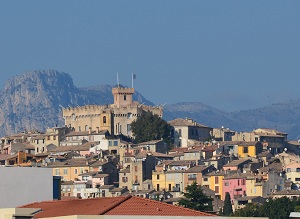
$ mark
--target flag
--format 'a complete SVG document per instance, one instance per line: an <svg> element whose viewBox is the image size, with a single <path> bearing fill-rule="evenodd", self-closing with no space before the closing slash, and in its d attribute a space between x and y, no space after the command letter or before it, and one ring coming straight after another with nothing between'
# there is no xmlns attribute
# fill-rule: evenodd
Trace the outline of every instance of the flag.
<svg viewBox="0 0 300 219"><path fill-rule="evenodd" d="M133 79L136 79L136 74L133 74Z"/></svg>

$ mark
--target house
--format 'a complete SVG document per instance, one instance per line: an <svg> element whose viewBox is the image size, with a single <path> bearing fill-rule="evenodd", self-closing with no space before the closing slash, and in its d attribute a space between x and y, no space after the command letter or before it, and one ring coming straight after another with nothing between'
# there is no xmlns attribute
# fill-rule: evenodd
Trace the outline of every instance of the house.
<svg viewBox="0 0 300 219"><path fill-rule="evenodd" d="M263 204L266 202L267 198L264 198L260 196L250 196L246 195L248 196L240 197L238 198L233 201L235 211L236 210L243 208L248 204L252 203Z"/></svg>
<svg viewBox="0 0 300 219"><path fill-rule="evenodd" d="M217 169L212 166L198 165L200 166L195 166L188 169L183 173L184 180L183 181L183 186L184 190L188 185L191 185L194 181L197 182L198 185L202 185L202 181L203 175L204 175L211 172L216 171L216 170Z"/></svg>
<svg viewBox="0 0 300 219"><path fill-rule="evenodd" d="M246 192L247 196L256 196L267 197L273 193L279 191L283 190L285 186L285 177L283 173L282 168L280 163L273 163L268 166L260 168L256 174L248 174L246 181Z"/></svg>
<svg viewBox="0 0 300 219"><path fill-rule="evenodd" d="M63 162L54 162L48 163L47 168L51 168L53 176L60 176L62 177L62 181L75 181L79 179L79 175L85 172L89 172L90 170L89 162L87 159L83 158L73 158L75 159L70 159Z"/></svg>
<svg viewBox="0 0 300 219"><path fill-rule="evenodd" d="M228 175L226 175L223 179L223 191L222 198L223 196L224 198L227 191L230 195L231 200L234 200L241 197L246 196L246 182L247 176L248 174L238 172Z"/></svg>
<svg viewBox="0 0 300 219"><path fill-rule="evenodd" d="M125 154L124 159L125 165L124 163L123 169L120 170L119 175L119 187L126 187L130 190L141 190L142 184L146 179L152 179L152 172L157 164L162 162L165 160L172 160L173 156L156 152L148 151L142 151L135 155L128 153Z"/></svg>
<svg viewBox="0 0 300 219"><path fill-rule="evenodd" d="M74 181L62 181L61 184L61 195L62 199L64 197L74 197L73 194L74 185Z"/></svg>
<svg viewBox="0 0 300 219"><path fill-rule="evenodd" d="M45 143L46 145L50 145L51 144L56 146L56 147L60 146L60 143L65 140L65 136L69 131L70 133L71 129L66 127L54 127L52 128L47 128L45 134Z"/></svg>
<svg viewBox="0 0 300 219"><path fill-rule="evenodd" d="M229 170L233 171L240 170L242 173L243 171L243 170L246 164L250 163L251 161L252 160L245 158L247 159L242 159L234 160L227 164L223 166L223 170L225 171Z"/></svg>
<svg viewBox="0 0 300 219"><path fill-rule="evenodd" d="M177 118L177 119L167 122L173 127L174 131L174 145L176 145L176 147L188 147L190 143L189 140L192 140L205 141L211 137L213 129L207 126L200 124L196 122L191 119L185 119Z"/></svg>
<svg viewBox="0 0 300 219"><path fill-rule="evenodd" d="M300 191L296 190L283 190L281 191L275 192L270 196L274 199L276 198L287 197L293 200L294 200L300 197Z"/></svg>
<svg viewBox="0 0 300 219"><path fill-rule="evenodd" d="M144 147L147 148L145 149L149 151L156 152L166 154L168 151L168 144L162 140L150 140L152 141L142 142L137 145L138 146Z"/></svg>
<svg viewBox="0 0 300 219"><path fill-rule="evenodd" d="M294 184L296 184L299 189L300 185L300 163L292 163L288 165L287 165L285 169L286 173L287 180L291 180Z"/></svg>
<svg viewBox="0 0 300 219"><path fill-rule="evenodd" d="M226 173L225 171L212 171L212 172L205 174L202 179L202 184L205 188L206 187L215 192L215 196L221 200L224 200L225 198L223 191L223 180Z"/></svg>

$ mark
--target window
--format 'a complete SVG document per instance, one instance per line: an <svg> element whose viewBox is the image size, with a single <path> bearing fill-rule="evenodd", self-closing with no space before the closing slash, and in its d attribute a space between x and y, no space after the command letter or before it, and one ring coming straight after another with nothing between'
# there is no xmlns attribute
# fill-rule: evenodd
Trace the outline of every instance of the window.
<svg viewBox="0 0 300 219"><path fill-rule="evenodd" d="M137 172L138 171L138 167L136 165L135 167L135 172Z"/></svg>
<svg viewBox="0 0 300 219"><path fill-rule="evenodd" d="M109 146L112 146L113 144L113 142L111 141L109 141Z"/></svg>
<svg viewBox="0 0 300 219"><path fill-rule="evenodd" d="M53 140L56 140L56 136L53 136Z"/></svg>
<svg viewBox="0 0 300 219"><path fill-rule="evenodd" d="M157 184L157 189L155 190L159 191L160 190L160 186L161 185Z"/></svg>
<svg viewBox="0 0 300 219"><path fill-rule="evenodd" d="M63 172L64 175L67 175L68 173L68 169L64 169Z"/></svg>
<svg viewBox="0 0 300 219"><path fill-rule="evenodd" d="M188 174L188 180L196 180L197 176L197 174Z"/></svg>
<svg viewBox="0 0 300 219"><path fill-rule="evenodd" d="M75 169L75 174L78 174L78 169Z"/></svg>
<svg viewBox="0 0 300 219"><path fill-rule="evenodd" d="M160 179L160 175L158 173L157 178L158 181Z"/></svg>
<svg viewBox="0 0 300 219"><path fill-rule="evenodd" d="M243 153L248 153L248 147L243 147Z"/></svg>
<svg viewBox="0 0 300 219"><path fill-rule="evenodd" d="M88 131L88 127L89 129L88 125L85 125L85 131Z"/></svg>
<svg viewBox="0 0 300 219"><path fill-rule="evenodd" d="M37 146L36 150L38 154L39 151L39 148Z"/></svg>
<svg viewBox="0 0 300 219"><path fill-rule="evenodd" d="M131 130L131 125L129 124L127 124L127 131L130 132Z"/></svg>
<svg viewBox="0 0 300 219"><path fill-rule="evenodd" d="M296 168L296 172L300 172L300 168Z"/></svg>
<svg viewBox="0 0 300 219"><path fill-rule="evenodd" d="M215 186L215 192L218 193L219 193L219 186Z"/></svg>
<svg viewBox="0 0 300 219"><path fill-rule="evenodd" d="M106 116L103 116L103 123L106 124Z"/></svg>
<svg viewBox="0 0 300 219"><path fill-rule="evenodd" d="M168 189L170 192L172 188L171 184L168 184Z"/></svg>
<svg viewBox="0 0 300 219"><path fill-rule="evenodd" d="M178 132L179 137L181 137L181 129L179 129Z"/></svg>
<svg viewBox="0 0 300 219"><path fill-rule="evenodd" d="M55 169L55 175L59 175L60 173L59 169Z"/></svg>
<svg viewBox="0 0 300 219"><path fill-rule="evenodd" d="M114 141L113 144L114 146L118 146L118 141Z"/></svg>
<svg viewBox="0 0 300 219"><path fill-rule="evenodd" d="M83 168L80 168L80 173L82 174L84 172Z"/></svg>
<svg viewBox="0 0 300 219"><path fill-rule="evenodd" d="M78 127L78 131L81 131L81 127L79 125Z"/></svg>
<svg viewBox="0 0 300 219"><path fill-rule="evenodd" d="M124 100L126 100L126 95L124 95Z"/></svg>
<svg viewBox="0 0 300 219"><path fill-rule="evenodd" d="M291 168L287 168L287 172L291 172Z"/></svg>
<svg viewBox="0 0 300 219"><path fill-rule="evenodd" d="M208 178L204 178L203 181L208 181Z"/></svg>
<svg viewBox="0 0 300 219"><path fill-rule="evenodd" d="M217 176L215 176L215 184L219 184L219 177Z"/></svg>
<svg viewBox="0 0 300 219"><path fill-rule="evenodd" d="M300 181L300 178L295 178L295 181Z"/></svg>
<svg viewBox="0 0 300 219"><path fill-rule="evenodd" d="M229 186L229 182L225 182L225 186Z"/></svg>
<svg viewBox="0 0 300 219"><path fill-rule="evenodd" d="M47 140L50 140L50 136L47 136Z"/></svg>
<svg viewBox="0 0 300 219"><path fill-rule="evenodd" d="M258 137L255 137L255 141L258 141Z"/></svg>
<svg viewBox="0 0 300 219"><path fill-rule="evenodd" d="M128 177L122 177L122 182L126 183L127 181L128 183Z"/></svg>

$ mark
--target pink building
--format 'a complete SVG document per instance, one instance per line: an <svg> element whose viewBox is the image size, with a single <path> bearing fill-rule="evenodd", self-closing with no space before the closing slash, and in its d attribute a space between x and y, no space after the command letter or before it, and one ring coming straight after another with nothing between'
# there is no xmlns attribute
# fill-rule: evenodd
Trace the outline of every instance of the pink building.
<svg viewBox="0 0 300 219"><path fill-rule="evenodd" d="M240 173L236 173L228 176L225 176L223 180L223 197L225 197L226 192L229 192L231 199L232 200L245 196L246 196L246 182L247 174Z"/></svg>

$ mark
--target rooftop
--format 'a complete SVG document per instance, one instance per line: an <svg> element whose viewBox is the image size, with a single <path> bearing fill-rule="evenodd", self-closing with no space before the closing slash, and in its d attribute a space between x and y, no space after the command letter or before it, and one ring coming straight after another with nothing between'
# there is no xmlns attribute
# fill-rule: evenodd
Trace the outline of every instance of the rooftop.
<svg viewBox="0 0 300 219"><path fill-rule="evenodd" d="M146 215L169 216L214 216L214 215L207 213L193 210L160 202L153 200L132 196L125 197L108 197L104 198L84 199L65 200L55 201L48 201L28 204L18 208L29 208L42 209L34 215L34 218L39 218L54 217L72 215Z"/></svg>

